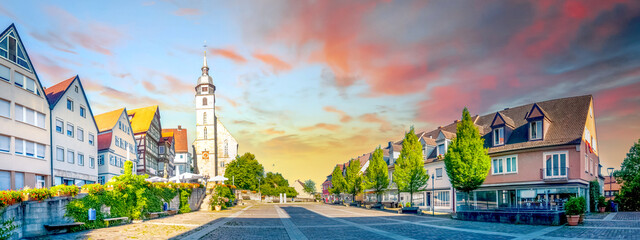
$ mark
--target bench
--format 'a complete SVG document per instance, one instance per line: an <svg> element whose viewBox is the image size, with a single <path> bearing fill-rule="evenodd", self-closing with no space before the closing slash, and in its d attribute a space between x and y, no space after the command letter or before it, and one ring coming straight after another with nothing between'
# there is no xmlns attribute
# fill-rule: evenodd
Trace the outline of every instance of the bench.
<svg viewBox="0 0 640 240"><path fill-rule="evenodd" d="M399 215L401 213L418 213L419 209L419 207L404 207L398 210Z"/></svg>
<svg viewBox="0 0 640 240"><path fill-rule="evenodd" d="M74 223L55 224L44 225L45 229L54 233L61 233L62 231L63 230L67 230L71 228L72 227L81 226L85 224L86 223L80 222L72 222Z"/></svg>
<svg viewBox="0 0 640 240"><path fill-rule="evenodd" d="M127 217L118 217L114 218L107 218L102 221L105 221L106 226L109 227L110 223L116 221L127 221L130 219Z"/></svg>

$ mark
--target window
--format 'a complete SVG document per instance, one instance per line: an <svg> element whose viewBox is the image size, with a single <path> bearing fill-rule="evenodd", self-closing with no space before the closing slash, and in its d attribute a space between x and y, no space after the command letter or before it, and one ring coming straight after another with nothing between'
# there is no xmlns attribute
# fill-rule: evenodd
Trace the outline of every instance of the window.
<svg viewBox="0 0 640 240"><path fill-rule="evenodd" d="M15 138L15 153L19 155L22 155L24 152L24 140Z"/></svg>
<svg viewBox="0 0 640 240"><path fill-rule="evenodd" d="M34 157L35 155L35 146L33 142L28 142L30 141L23 140L25 147L25 154L28 156Z"/></svg>
<svg viewBox="0 0 640 240"><path fill-rule="evenodd" d="M42 144L36 143L36 151L37 151L36 153L38 158L43 159L45 158L45 152L46 146Z"/></svg>
<svg viewBox="0 0 640 240"><path fill-rule="evenodd" d="M64 122L62 120L58 119L56 119L56 132L61 133L63 133L64 129Z"/></svg>
<svg viewBox="0 0 640 240"><path fill-rule="evenodd" d="M229 152L228 143L227 139L225 139L224 144L224 156L227 157L229 156Z"/></svg>
<svg viewBox="0 0 640 240"><path fill-rule="evenodd" d="M74 126L72 124L68 123L67 124L67 136L72 137L74 137Z"/></svg>
<svg viewBox="0 0 640 240"><path fill-rule="evenodd" d="M80 141L84 141L84 133L83 129L79 128L77 128L77 139Z"/></svg>
<svg viewBox="0 0 640 240"><path fill-rule="evenodd" d="M436 191L434 195L434 206L447 207L450 205L450 196L449 191Z"/></svg>
<svg viewBox="0 0 640 240"><path fill-rule="evenodd" d="M56 160L63 162L64 160L64 149L60 147L57 147L56 150Z"/></svg>
<svg viewBox="0 0 640 240"><path fill-rule="evenodd" d="M99 155L98 160L98 165L102 166L103 164L104 166L104 155Z"/></svg>
<svg viewBox="0 0 640 240"><path fill-rule="evenodd" d="M529 127L530 135L530 140L537 140L542 139L542 121L532 121L534 122L530 122L530 129Z"/></svg>
<svg viewBox="0 0 640 240"><path fill-rule="evenodd" d="M78 165L83 166L84 166L84 155L80 153L78 153Z"/></svg>
<svg viewBox="0 0 640 240"><path fill-rule="evenodd" d="M45 186L45 180L44 176L37 175L35 176L36 180L36 188L44 188Z"/></svg>
<svg viewBox="0 0 640 240"><path fill-rule="evenodd" d="M24 122L24 107L23 107L20 105L16 104L15 107L14 112L15 110L15 119L18 121Z"/></svg>
<svg viewBox="0 0 640 240"><path fill-rule="evenodd" d="M1 135L0 136L0 152L6 152L6 153L10 152L10 142L11 138L9 136Z"/></svg>
<svg viewBox="0 0 640 240"><path fill-rule="evenodd" d="M160 154L164 154L165 152L165 147L163 146L159 146L159 152Z"/></svg>
<svg viewBox="0 0 640 240"><path fill-rule="evenodd" d="M95 167L95 158L93 157L89 157L90 163L90 168L94 169Z"/></svg>
<svg viewBox="0 0 640 240"><path fill-rule="evenodd" d="M589 159L589 165L591 169L591 171L592 175L595 171L595 168L594 170L595 166L593 164L593 160L591 159Z"/></svg>
<svg viewBox="0 0 640 240"><path fill-rule="evenodd" d="M15 108L15 112L16 120L19 121L24 122L31 125L37 126L43 128L45 127L45 120L46 116L43 114L34 110L25 107L20 105L16 104Z"/></svg>
<svg viewBox="0 0 640 240"><path fill-rule="evenodd" d="M24 188L24 173L16 172L13 174L15 175L14 179L15 181L15 185L14 189L20 189Z"/></svg>
<svg viewBox="0 0 640 240"><path fill-rule="evenodd" d="M503 145L504 143L504 127L502 127L494 129L493 133L494 141L494 146Z"/></svg>
<svg viewBox="0 0 640 240"><path fill-rule="evenodd" d="M24 86L24 79L25 77L21 74L17 72L15 72L14 75L14 81L15 85L20 87L23 88Z"/></svg>
<svg viewBox="0 0 640 240"><path fill-rule="evenodd" d="M89 134L88 136L88 140L89 144L93 146L94 144L94 136L93 134Z"/></svg>
<svg viewBox="0 0 640 240"><path fill-rule="evenodd" d="M16 36L13 31L9 31L4 38L0 40L0 56L4 57L22 67L30 71L31 71L29 63L27 62L26 55L22 47L18 42Z"/></svg>
<svg viewBox="0 0 640 240"><path fill-rule="evenodd" d="M114 156L110 155L109 157L110 161L110 165L114 165L115 167Z"/></svg>
<svg viewBox="0 0 640 240"><path fill-rule="evenodd" d="M585 153L585 157L584 168L585 172L587 172L588 174L589 170L589 159L588 154Z"/></svg>
<svg viewBox="0 0 640 240"><path fill-rule="evenodd" d="M554 152L550 153L544 153L545 161L545 167L546 165L544 177L548 178L567 177L568 170L567 163L567 152Z"/></svg>
<svg viewBox="0 0 640 240"><path fill-rule="evenodd" d="M207 98L206 97L202 99L202 104L203 106L207 106L208 102L207 104Z"/></svg>
<svg viewBox="0 0 640 240"><path fill-rule="evenodd" d="M72 164L75 163L75 156L74 151L68 150L67 151L67 162Z"/></svg>
<svg viewBox="0 0 640 240"><path fill-rule="evenodd" d="M104 184L105 182L105 176L99 176L98 179L98 183L100 184Z"/></svg>
<svg viewBox="0 0 640 240"><path fill-rule="evenodd" d="M505 156L497 158L492 159L492 174L494 175L508 173L517 173L517 158L516 154L511 156Z"/></svg>
<svg viewBox="0 0 640 240"><path fill-rule="evenodd" d="M10 190L11 188L11 184L10 186L11 180L11 176L10 172L6 171L0 171L0 190Z"/></svg>
<svg viewBox="0 0 640 240"><path fill-rule="evenodd" d="M74 109L74 105L73 107L74 102L70 99L67 99L67 109L73 111Z"/></svg>
<svg viewBox="0 0 640 240"><path fill-rule="evenodd" d="M445 147L444 143L439 145L438 144L437 152L438 150L438 155L444 155L445 153Z"/></svg>
<svg viewBox="0 0 640 240"><path fill-rule="evenodd" d="M207 86L203 86L202 88L202 92L208 92L208 87ZM206 105L205 103L204 105Z"/></svg>
<svg viewBox="0 0 640 240"><path fill-rule="evenodd" d="M78 93L79 91L79 90L78 86L75 86L75 92Z"/></svg>
<svg viewBox="0 0 640 240"><path fill-rule="evenodd" d="M85 108L81 106L80 109L80 116L86 118Z"/></svg>
<svg viewBox="0 0 640 240"><path fill-rule="evenodd" d="M205 126L204 131L204 139L207 139L207 129Z"/></svg>
<svg viewBox="0 0 640 240"><path fill-rule="evenodd" d="M2 65L0 65L0 79L7 81L10 81L10 68L6 67Z"/></svg>
<svg viewBox="0 0 640 240"><path fill-rule="evenodd" d="M207 114L205 111L203 114L203 124L206 125L207 123Z"/></svg>
<svg viewBox="0 0 640 240"><path fill-rule="evenodd" d="M5 117L10 118L10 102L2 99L0 99L0 116L1 116Z"/></svg>
<svg viewBox="0 0 640 240"><path fill-rule="evenodd" d="M443 169L441 168L436 168L436 179L441 179L443 174Z"/></svg>

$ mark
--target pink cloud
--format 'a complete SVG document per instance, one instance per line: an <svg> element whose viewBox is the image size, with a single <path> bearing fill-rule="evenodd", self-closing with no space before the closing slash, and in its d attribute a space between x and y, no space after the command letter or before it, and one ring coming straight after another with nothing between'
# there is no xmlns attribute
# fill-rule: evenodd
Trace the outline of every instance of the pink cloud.
<svg viewBox="0 0 640 240"><path fill-rule="evenodd" d="M177 16L195 16L202 15L202 13L199 9L195 8L180 8L178 9L171 14L173 14Z"/></svg>
<svg viewBox="0 0 640 240"><path fill-rule="evenodd" d="M254 52L253 57L270 66L275 74L282 72L287 71L292 69L292 66L289 64L280 59L275 56L270 54L265 54L255 53Z"/></svg>
<svg viewBox="0 0 640 240"><path fill-rule="evenodd" d="M342 123L346 123L351 121L352 119L353 118L346 113L346 112L339 110L334 107L330 106L327 106L323 107L323 110L327 112L331 112L336 113L341 117L340 120Z"/></svg>
<svg viewBox="0 0 640 240"><path fill-rule="evenodd" d="M317 124L312 126L300 128L300 131L311 131L321 129L332 131L336 131L340 129L340 126L335 124L319 123Z"/></svg>
<svg viewBox="0 0 640 240"><path fill-rule="evenodd" d="M221 56L231 60L236 63L241 64L243 64L247 62L246 58L236 52L232 49L213 48L209 48L210 52L215 55Z"/></svg>

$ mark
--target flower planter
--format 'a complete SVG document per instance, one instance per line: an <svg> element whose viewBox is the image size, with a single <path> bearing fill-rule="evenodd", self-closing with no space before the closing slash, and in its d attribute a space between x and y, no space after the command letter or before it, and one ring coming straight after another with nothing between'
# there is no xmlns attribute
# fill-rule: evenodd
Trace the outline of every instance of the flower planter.
<svg viewBox="0 0 640 240"><path fill-rule="evenodd" d="M418 213L419 209L418 207L404 207L400 209L399 208L398 213Z"/></svg>
<svg viewBox="0 0 640 240"><path fill-rule="evenodd" d="M214 209L215 207L215 211L221 211L221 205L215 205Z"/></svg>
<svg viewBox="0 0 640 240"><path fill-rule="evenodd" d="M604 213L606 209L606 207L598 207L598 209L600 213Z"/></svg>
<svg viewBox="0 0 640 240"><path fill-rule="evenodd" d="M29 194L23 194L21 197L21 198L23 202L30 201L35 201L36 199L32 197L31 198Z"/></svg>
<svg viewBox="0 0 640 240"><path fill-rule="evenodd" d="M577 226L579 222L580 216L581 215L567 215L567 221L569 226Z"/></svg>

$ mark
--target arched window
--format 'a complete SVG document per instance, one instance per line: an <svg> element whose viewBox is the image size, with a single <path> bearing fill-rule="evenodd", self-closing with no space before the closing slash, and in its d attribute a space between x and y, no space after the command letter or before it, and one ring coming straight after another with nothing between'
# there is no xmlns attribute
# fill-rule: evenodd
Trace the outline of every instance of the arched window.
<svg viewBox="0 0 640 240"><path fill-rule="evenodd" d="M207 139L207 129L205 126L204 131L204 139Z"/></svg>
<svg viewBox="0 0 640 240"><path fill-rule="evenodd" d="M205 111L203 114L203 124L206 125L207 123L207 114Z"/></svg>
<svg viewBox="0 0 640 240"><path fill-rule="evenodd" d="M202 100L202 104L203 106L207 106L207 99L205 96Z"/></svg>
<svg viewBox="0 0 640 240"><path fill-rule="evenodd" d="M227 139L225 139L224 144L224 156L227 157L229 156L228 142Z"/></svg>

